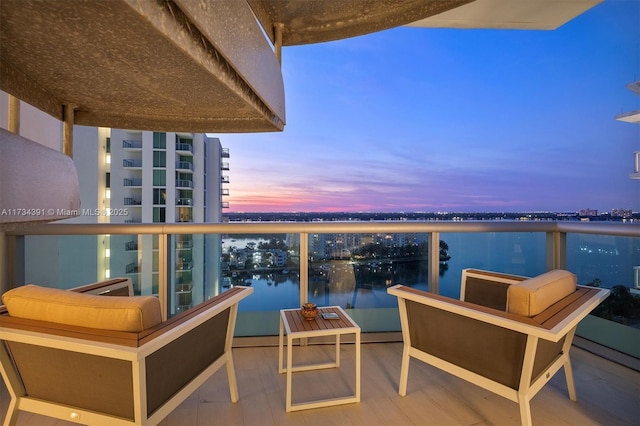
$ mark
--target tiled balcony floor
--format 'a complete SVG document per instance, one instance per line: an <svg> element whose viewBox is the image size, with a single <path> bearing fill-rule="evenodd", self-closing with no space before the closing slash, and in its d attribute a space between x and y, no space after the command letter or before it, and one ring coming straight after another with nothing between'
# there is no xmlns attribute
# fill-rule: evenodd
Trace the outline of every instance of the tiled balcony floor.
<svg viewBox="0 0 640 426"><path fill-rule="evenodd" d="M513 425L519 424L519 411L516 404L418 361L411 362L407 396L401 398L397 393L402 343L368 343L362 345L362 398L361 403L289 413L285 412L285 375L278 374L277 366L278 348L271 346L234 349L240 399L237 404L231 403L224 368L217 373L160 424L164 426L269 425ZM574 403L568 399L562 370L532 401L532 418L535 426L554 425L640 425L640 373L575 347L572 356L578 401ZM342 368L294 374L294 402L314 398L324 398L348 394L353 386L354 346L346 343L342 348ZM333 347L325 344L294 348L294 362L321 361L333 354ZM72 424L67 422L21 412L18 419L18 425L43 426ZM3 385L0 404L3 419L8 405L8 395Z"/></svg>

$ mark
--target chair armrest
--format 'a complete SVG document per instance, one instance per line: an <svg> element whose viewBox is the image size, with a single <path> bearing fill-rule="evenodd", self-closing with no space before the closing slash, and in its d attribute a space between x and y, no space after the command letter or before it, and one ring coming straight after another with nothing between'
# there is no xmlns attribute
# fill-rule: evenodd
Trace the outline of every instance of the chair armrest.
<svg viewBox="0 0 640 426"><path fill-rule="evenodd" d="M409 300L466 317L489 323L493 325L519 332L533 335L546 340L557 342L573 328L609 295L609 290L590 287L579 286L576 292L550 307L540 314L530 318L467 302L449 298L420 290L400 285L396 285L388 289L388 293L396 296L400 299Z"/></svg>
<svg viewBox="0 0 640 426"><path fill-rule="evenodd" d="M69 291L96 295L115 296L134 296L131 278L115 278L108 280L89 284L74 288Z"/></svg>
<svg viewBox="0 0 640 426"><path fill-rule="evenodd" d="M195 327L194 322L201 322L238 303L243 299L249 296L254 291L252 287L237 286L212 298L155 326L139 333L139 344L143 345L151 341L160 337L164 334L169 333L176 329L191 328Z"/></svg>
<svg viewBox="0 0 640 426"><path fill-rule="evenodd" d="M183 333L242 300L253 292L253 288L238 286L165 321L156 326L140 332L132 332L105 330L86 327L68 325L45 321L17 318L9 316L6 310L0 312L0 326L3 332L9 333L14 329L17 333L24 332L37 333L54 338L71 338L80 341L88 341L134 348L138 348L164 335L168 341L179 337L180 333Z"/></svg>
<svg viewBox="0 0 640 426"><path fill-rule="evenodd" d="M465 301L458 300L417 289L401 285L397 285L387 289L388 293L402 299L412 301L456 314L485 322L488 322L501 327L523 332L527 331L531 328L541 328L540 324L530 318L508 313L503 311Z"/></svg>

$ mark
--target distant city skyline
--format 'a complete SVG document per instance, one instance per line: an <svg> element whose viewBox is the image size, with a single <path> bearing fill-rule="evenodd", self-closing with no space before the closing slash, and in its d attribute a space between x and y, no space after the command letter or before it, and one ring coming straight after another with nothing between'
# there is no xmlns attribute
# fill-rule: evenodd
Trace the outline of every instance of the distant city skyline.
<svg viewBox="0 0 640 426"><path fill-rule="evenodd" d="M640 78L640 0L607 0L556 30L470 30L403 27L351 39L283 49L283 69L287 107L287 124L283 133L239 134L215 134L230 151L230 212L353 211L480 211L546 211L573 212L583 209L640 211L640 181L628 178L633 169L633 152L640 150L640 125L615 121L615 115L640 109L640 98L624 86Z"/></svg>

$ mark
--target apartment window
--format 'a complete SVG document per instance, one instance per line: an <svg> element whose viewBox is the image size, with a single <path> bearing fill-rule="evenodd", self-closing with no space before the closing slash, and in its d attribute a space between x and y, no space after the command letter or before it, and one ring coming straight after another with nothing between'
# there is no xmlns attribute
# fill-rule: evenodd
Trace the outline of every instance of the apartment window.
<svg viewBox="0 0 640 426"><path fill-rule="evenodd" d="M153 150L153 167L166 167L166 151Z"/></svg>
<svg viewBox="0 0 640 426"><path fill-rule="evenodd" d="M166 186L166 170L153 170L153 186Z"/></svg>
<svg viewBox="0 0 640 426"><path fill-rule="evenodd" d="M155 148L162 149L166 149L166 134L164 133L154 132L153 135L153 147Z"/></svg>
<svg viewBox="0 0 640 426"><path fill-rule="evenodd" d="M111 138L109 137L106 138L106 143L105 147L106 153L110 153Z"/></svg>
<svg viewBox="0 0 640 426"><path fill-rule="evenodd" d="M162 205L166 204L166 188L154 188L153 191L153 204L157 204Z"/></svg>
<svg viewBox="0 0 640 426"><path fill-rule="evenodd" d="M154 207L153 210L153 222L156 223L164 223L166 220L166 211L165 207Z"/></svg>
<svg viewBox="0 0 640 426"><path fill-rule="evenodd" d="M105 178L105 184L106 188L110 188L110 174L111 173L107 172Z"/></svg>

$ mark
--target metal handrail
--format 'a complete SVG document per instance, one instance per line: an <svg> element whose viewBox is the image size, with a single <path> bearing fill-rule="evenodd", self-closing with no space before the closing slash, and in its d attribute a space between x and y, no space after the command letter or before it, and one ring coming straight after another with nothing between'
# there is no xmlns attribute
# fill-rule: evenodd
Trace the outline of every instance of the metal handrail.
<svg viewBox="0 0 640 426"><path fill-rule="evenodd" d="M199 233L232 234L275 233L382 233L409 233L414 232L467 233L490 232L550 232L596 234L631 237L640 237L640 224L631 223L548 221L533 222L523 221L426 221L422 222L400 221L351 221L343 222L242 222L173 224L165 223L124 224L106 223L94 224L62 223L52 223L7 231L6 235L70 235L103 234L195 234Z"/></svg>

